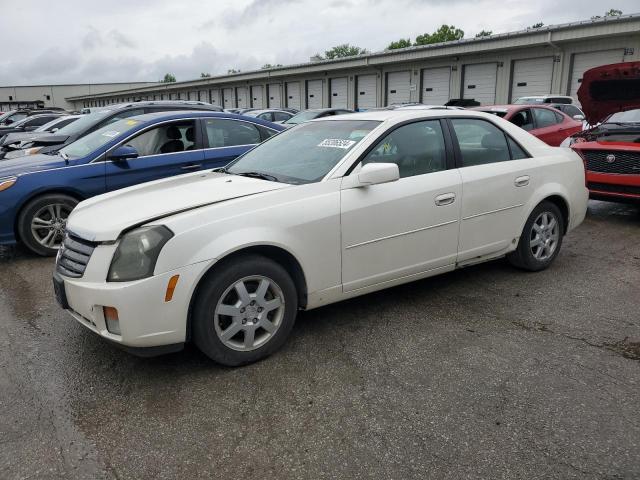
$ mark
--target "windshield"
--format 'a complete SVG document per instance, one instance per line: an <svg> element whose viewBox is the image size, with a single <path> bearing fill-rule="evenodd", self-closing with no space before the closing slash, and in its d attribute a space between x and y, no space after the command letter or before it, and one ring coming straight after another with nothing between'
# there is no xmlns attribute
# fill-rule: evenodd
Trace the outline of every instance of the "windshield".
<svg viewBox="0 0 640 480"><path fill-rule="evenodd" d="M14 113L15 113L15 110L11 110L13 111L9 111L2 114L0 114L0 123L6 119L7 118Z"/></svg>
<svg viewBox="0 0 640 480"><path fill-rule="evenodd" d="M110 142L124 133L140 124L138 120L129 118L120 120L105 126L83 137L60 150L60 154L71 159L80 158L90 154ZM81 120L74 123L79 123Z"/></svg>
<svg viewBox="0 0 640 480"><path fill-rule="evenodd" d="M315 111L307 111L298 114L292 117L285 122L285 124L299 124L317 118L319 112Z"/></svg>
<svg viewBox="0 0 640 480"><path fill-rule="evenodd" d="M105 116L113 112L112 110L106 109L88 114L55 132L58 135L66 135L71 136L82 132L103 120Z"/></svg>
<svg viewBox="0 0 640 480"><path fill-rule="evenodd" d="M56 124L72 122L76 119L68 118L67 118L63 116L55 119L41 126L34 130L34 132L45 132L49 129L53 128Z"/></svg>
<svg viewBox="0 0 640 480"><path fill-rule="evenodd" d="M634 109L636 110L631 110L623 112L618 112L611 115L604 123L640 123L640 109Z"/></svg>
<svg viewBox="0 0 640 480"><path fill-rule="evenodd" d="M535 104L544 103L544 98L538 97L522 97L517 99L514 103L515 104Z"/></svg>
<svg viewBox="0 0 640 480"><path fill-rule="evenodd" d="M375 121L360 121L347 120L343 121L327 121L311 122L283 132L253 149L226 168L229 173L240 174L254 172L275 177L277 181L295 184L313 183L319 181L341 161L344 156L372 130L380 123Z"/></svg>

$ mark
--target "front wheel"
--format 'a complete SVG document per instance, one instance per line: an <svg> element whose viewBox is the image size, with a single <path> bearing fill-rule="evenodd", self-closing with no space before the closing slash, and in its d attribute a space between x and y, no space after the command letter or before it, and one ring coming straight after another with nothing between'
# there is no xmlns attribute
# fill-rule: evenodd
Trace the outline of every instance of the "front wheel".
<svg viewBox="0 0 640 480"><path fill-rule="evenodd" d="M201 351L215 361L227 366L239 366L257 361L273 353L283 345L294 324L297 312L297 294L295 285L287 271L277 263L267 258L256 255L250 255L227 261L208 275L199 289L195 302L193 313L193 331L194 341Z"/></svg>
<svg viewBox="0 0 640 480"><path fill-rule="evenodd" d="M543 201L532 212L525 225L516 250L508 255L508 259L513 266L531 271L539 271L547 268L554 260L560 251L564 233L564 221L562 213L553 202Z"/></svg>
<svg viewBox="0 0 640 480"><path fill-rule="evenodd" d="M17 226L19 238L28 249L41 256L55 256L62 242L68 217L71 212L78 202L75 198L62 194L47 194L32 200L24 207L19 216Z"/></svg>

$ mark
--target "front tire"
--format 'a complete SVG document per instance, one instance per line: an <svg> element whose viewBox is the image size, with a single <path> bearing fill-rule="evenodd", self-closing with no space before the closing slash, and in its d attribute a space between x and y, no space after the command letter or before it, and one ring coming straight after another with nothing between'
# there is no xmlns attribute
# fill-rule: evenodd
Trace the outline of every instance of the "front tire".
<svg viewBox="0 0 640 480"><path fill-rule="evenodd" d="M207 275L198 291L193 310L193 335L195 343L204 354L220 364L235 367L255 362L272 354L284 344L294 325L297 312L297 293L295 285L287 271L279 264L265 257L258 255L248 255L239 258L228 260Z"/></svg>
<svg viewBox="0 0 640 480"><path fill-rule="evenodd" d="M564 218L561 211L553 202L543 201L533 210L525 225L516 250L508 255L507 258L511 264L519 268L530 271L540 271L546 269L554 261L560 250L564 234Z"/></svg>
<svg viewBox="0 0 640 480"><path fill-rule="evenodd" d="M47 194L31 200L22 210L18 218L17 229L19 238L30 251L42 256L55 256L62 242L68 216L78 203L75 198L62 194Z"/></svg>

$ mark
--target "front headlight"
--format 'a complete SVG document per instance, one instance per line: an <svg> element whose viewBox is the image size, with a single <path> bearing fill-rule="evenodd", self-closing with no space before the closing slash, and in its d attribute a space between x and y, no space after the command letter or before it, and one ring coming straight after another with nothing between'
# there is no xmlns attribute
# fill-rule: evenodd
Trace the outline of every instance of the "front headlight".
<svg viewBox="0 0 640 480"><path fill-rule="evenodd" d="M108 282L121 282L138 280L152 276L154 271L157 259L164 245L173 237L173 233L166 226L150 226L135 229L124 235L119 244L114 255L108 274Z"/></svg>
<svg viewBox="0 0 640 480"><path fill-rule="evenodd" d="M15 184L17 180L17 177L10 177L8 178L0 179L0 192L5 190L9 188Z"/></svg>

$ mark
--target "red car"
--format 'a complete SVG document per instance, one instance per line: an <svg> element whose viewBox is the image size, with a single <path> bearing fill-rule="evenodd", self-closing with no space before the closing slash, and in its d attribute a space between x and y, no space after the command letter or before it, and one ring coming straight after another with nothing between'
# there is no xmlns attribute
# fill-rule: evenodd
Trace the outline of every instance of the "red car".
<svg viewBox="0 0 640 480"><path fill-rule="evenodd" d="M571 139L571 148L581 155L585 163L587 184L591 198L614 201L640 201L640 62L628 62L597 67L585 72L577 94L589 123L597 126L575 135Z"/></svg>
<svg viewBox="0 0 640 480"><path fill-rule="evenodd" d="M568 137L582 130L582 122L575 120L566 114L551 107L540 105L497 105L493 106L476 107L471 109L481 111L499 116L522 128L551 146L558 146Z"/></svg>

